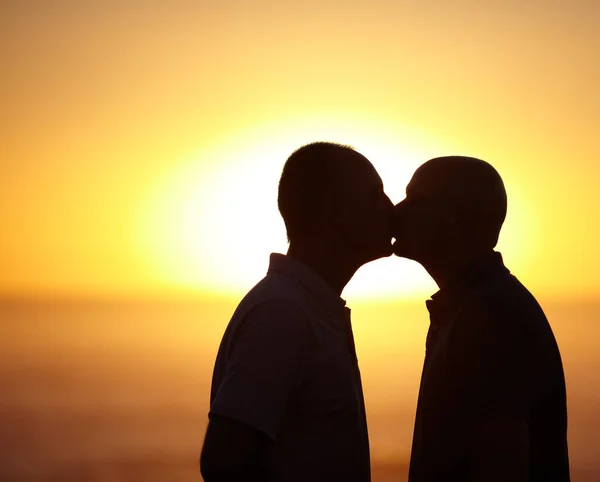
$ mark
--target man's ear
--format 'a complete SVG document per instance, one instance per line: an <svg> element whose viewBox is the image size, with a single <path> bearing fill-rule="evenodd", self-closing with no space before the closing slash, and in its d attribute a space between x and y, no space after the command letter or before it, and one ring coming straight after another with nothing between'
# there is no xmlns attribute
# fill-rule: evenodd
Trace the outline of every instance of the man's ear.
<svg viewBox="0 0 600 482"><path fill-rule="evenodd" d="M324 204L324 214L323 221L338 231L344 231L347 217L347 213L339 199L332 193L326 197Z"/></svg>
<svg viewBox="0 0 600 482"><path fill-rule="evenodd" d="M449 216L449 224L454 227L467 226L471 226L475 220L475 214L472 209L464 206L460 206L453 209Z"/></svg>
<svg viewBox="0 0 600 482"><path fill-rule="evenodd" d="M448 225L454 228L459 227L462 222L463 218L462 214L459 209L455 209L449 212L448 212L446 216L445 217L447 225Z"/></svg>

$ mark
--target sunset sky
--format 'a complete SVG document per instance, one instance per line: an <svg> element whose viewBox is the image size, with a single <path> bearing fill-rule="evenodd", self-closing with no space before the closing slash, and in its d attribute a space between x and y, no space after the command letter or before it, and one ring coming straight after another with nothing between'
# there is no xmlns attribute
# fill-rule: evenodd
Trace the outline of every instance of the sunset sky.
<svg viewBox="0 0 600 482"><path fill-rule="evenodd" d="M266 272L269 252L286 250L285 232L276 207L277 180L286 157L302 144L320 139L350 144L373 161L393 202L400 202L413 170L430 157L452 154L472 155L490 161L502 174L509 194L509 213L499 248L509 267L534 293L549 298L600 298L600 226L598 222L600 158L600 2L592 0L477 1L473 0L263 1L12 1L0 5L0 258L0 296L185 296L203 294L239 296ZM436 289L420 266L398 259L385 259L361 269L344 294L357 297L422 298Z"/></svg>

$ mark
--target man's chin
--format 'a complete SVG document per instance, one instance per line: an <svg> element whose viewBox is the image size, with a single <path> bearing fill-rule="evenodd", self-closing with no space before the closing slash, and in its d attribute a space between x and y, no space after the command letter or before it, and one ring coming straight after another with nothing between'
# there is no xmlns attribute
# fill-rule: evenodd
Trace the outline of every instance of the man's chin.
<svg viewBox="0 0 600 482"><path fill-rule="evenodd" d="M386 246L381 257L388 257L394 254L394 248L391 242L388 246L387 244Z"/></svg>
<svg viewBox="0 0 600 482"><path fill-rule="evenodd" d="M368 257L369 259L365 262L369 262L388 257L395 253L392 245L391 243L388 245L386 245L372 251L372 254Z"/></svg>
<svg viewBox="0 0 600 482"><path fill-rule="evenodd" d="M400 243L398 241L394 241L392 244L392 254L398 257L412 259L409 254L405 247Z"/></svg>

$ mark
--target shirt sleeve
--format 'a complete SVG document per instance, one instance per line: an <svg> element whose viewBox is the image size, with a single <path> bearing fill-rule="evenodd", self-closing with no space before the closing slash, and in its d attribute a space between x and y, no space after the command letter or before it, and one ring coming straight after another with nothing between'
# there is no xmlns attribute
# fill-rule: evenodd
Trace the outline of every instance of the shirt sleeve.
<svg viewBox="0 0 600 482"><path fill-rule="evenodd" d="M299 382L307 343L307 324L304 312L292 302L278 300L264 303L251 310L242 321L233 341L223 378L210 409L209 415L221 415L243 422L264 433L275 441L284 420L291 393Z"/></svg>
<svg viewBox="0 0 600 482"><path fill-rule="evenodd" d="M518 314L500 303L485 303L477 300L465 307L452 330L452 341L450 345L448 357L457 378L456 388L461 392L461 397L464 401L467 416L473 421L492 416L516 416L528 421L530 384L529 379L529 365L524 334L519 323Z"/></svg>

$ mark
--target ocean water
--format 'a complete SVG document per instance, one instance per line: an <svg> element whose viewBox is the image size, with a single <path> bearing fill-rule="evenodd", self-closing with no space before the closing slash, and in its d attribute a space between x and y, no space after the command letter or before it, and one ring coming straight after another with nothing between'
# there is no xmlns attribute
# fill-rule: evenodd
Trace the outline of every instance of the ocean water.
<svg viewBox="0 0 600 482"><path fill-rule="evenodd" d="M222 332L236 304L231 301L205 299L191 302L113 301L40 301L6 300L0 302L0 480L4 482L44 481L113 482L200 481L198 459L206 425L212 367ZM353 320L366 397L373 463L373 482L405 481L427 322L424 304L392 303L353 306ZM600 303L543 303L560 345L567 379L569 411L569 438L573 482L600 481Z"/></svg>

